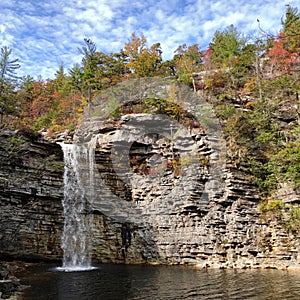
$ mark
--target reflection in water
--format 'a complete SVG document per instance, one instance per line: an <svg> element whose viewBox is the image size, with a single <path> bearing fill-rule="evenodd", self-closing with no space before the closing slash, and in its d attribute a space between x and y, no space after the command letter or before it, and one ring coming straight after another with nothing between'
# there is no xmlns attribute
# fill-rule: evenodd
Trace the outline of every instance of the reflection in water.
<svg viewBox="0 0 300 300"><path fill-rule="evenodd" d="M122 265L100 265L98 269L84 272L58 272L54 269L49 269L49 265L30 268L22 281L33 286L25 291L24 300L42 299L83 300L95 300L99 299L108 300L136 300L149 299L153 300L162 299L214 299L275 299L300 299L300 273L288 272L273 270L199 270L176 266L150 266L140 265L136 266Z"/></svg>

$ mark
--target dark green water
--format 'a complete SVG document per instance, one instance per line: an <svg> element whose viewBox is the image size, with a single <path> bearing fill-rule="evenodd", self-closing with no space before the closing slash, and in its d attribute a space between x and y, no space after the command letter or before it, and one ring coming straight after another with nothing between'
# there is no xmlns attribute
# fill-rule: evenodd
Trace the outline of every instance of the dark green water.
<svg viewBox="0 0 300 300"><path fill-rule="evenodd" d="M271 270L199 270L176 266L114 265L99 265L96 270L77 272L65 272L57 271L54 266L46 265L29 268L21 281L32 286L25 291L23 299L30 300L56 299L69 300L99 299L108 300L136 300L149 299L153 300L164 299L254 299L282 300L287 299L300 299L300 273Z"/></svg>

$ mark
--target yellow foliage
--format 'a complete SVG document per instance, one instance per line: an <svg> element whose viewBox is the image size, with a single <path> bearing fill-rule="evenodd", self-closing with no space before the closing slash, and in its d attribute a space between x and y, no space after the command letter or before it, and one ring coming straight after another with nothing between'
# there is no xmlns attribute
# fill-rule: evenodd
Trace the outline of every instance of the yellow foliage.
<svg viewBox="0 0 300 300"><path fill-rule="evenodd" d="M57 124L56 124L52 126L51 125L51 130L54 132L60 132L62 130L62 126Z"/></svg>
<svg viewBox="0 0 300 300"><path fill-rule="evenodd" d="M249 109L255 106L257 103L256 101L248 101L245 105L244 107L247 109Z"/></svg>
<svg viewBox="0 0 300 300"><path fill-rule="evenodd" d="M241 93L243 95L249 94L251 92L255 90L256 86L255 78L251 78L250 81L245 84L243 89Z"/></svg>
<svg viewBox="0 0 300 300"><path fill-rule="evenodd" d="M213 78L204 78L205 85L205 89L209 89L213 87L213 80L214 82Z"/></svg>
<svg viewBox="0 0 300 300"><path fill-rule="evenodd" d="M129 60L127 66L131 71L133 77L145 77L154 75L158 65L162 60L160 47L160 43L153 44L149 49L146 45L147 41L144 35L137 37L134 32L131 37L131 41L125 44L124 51L127 56Z"/></svg>

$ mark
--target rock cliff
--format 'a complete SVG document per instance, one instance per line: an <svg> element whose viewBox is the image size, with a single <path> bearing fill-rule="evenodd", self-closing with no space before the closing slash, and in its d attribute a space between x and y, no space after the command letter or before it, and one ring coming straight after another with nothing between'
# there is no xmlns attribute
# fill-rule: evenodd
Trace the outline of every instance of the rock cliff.
<svg viewBox="0 0 300 300"><path fill-rule="evenodd" d="M142 113L127 113L114 120L98 120L91 123L93 128L87 133L95 148L95 167L94 198L91 206L93 215L93 259L97 262L187 264L202 267L231 268L261 268L300 268L300 241L299 230L292 230L287 225L288 207L277 209L282 218L276 218L275 214L262 213L259 196L254 186L249 180L242 169L232 165L228 161L213 168L216 143L213 136L197 125L174 128L174 132L180 133L175 145L172 139L172 131L164 132L163 128L172 128L172 126L163 127L161 121ZM2 132L0 136L0 258L4 259L57 260L62 258L61 239L63 224L62 208L63 188L63 154L59 145L48 141L18 132ZM87 138L79 129L76 139L81 143ZM291 206L297 205L298 198L290 194ZM150 122L152 127L150 131L145 130ZM282 190L280 196L286 195Z"/></svg>
<svg viewBox="0 0 300 300"><path fill-rule="evenodd" d="M184 175L184 186L175 187L186 170L183 164L177 170L167 165L163 171L153 174L151 160L158 153L166 163L170 157L170 146L163 137L144 137L130 147L131 163L125 177L130 178L130 182L119 179L111 163L111 153L115 147L115 134L119 143L136 141L129 120L135 119L134 124L145 122L145 115L137 114L125 117L113 126L111 122L100 126L102 133L97 133L96 164L101 178L117 198L110 193L106 195L103 187L95 193L101 198L96 198L93 204L94 212L94 258L100 262L156 263L197 265L203 267L227 268L229 267L246 268L299 268L299 234L288 231L284 223L271 216L263 216L259 208L259 196L255 188L242 171L229 164L225 164L221 179L224 184L220 190L207 198L203 197L206 183L210 175L209 158L212 153L206 135L199 129L194 129L191 135L198 146L197 151L200 157L207 157L195 172L197 181L193 183L193 189L188 188L196 178L191 175ZM134 207L122 206L125 211L123 218L110 205L111 200L116 201L134 203ZM121 234L124 223L131 236L129 248ZM122 127L124 140L117 134ZM134 210L137 216L128 213L128 209ZM100 212L108 208L105 216Z"/></svg>
<svg viewBox="0 0 300 300"><path fill-rule="evenodd" d="M0 259L16 258L33 260L36 259L60 259L62 253L60 247L63 222L61 202L63 195L63 157L61 149L58 144L48 142L29 133L14 131L8 131L0 133L0 250Z"/></svg>

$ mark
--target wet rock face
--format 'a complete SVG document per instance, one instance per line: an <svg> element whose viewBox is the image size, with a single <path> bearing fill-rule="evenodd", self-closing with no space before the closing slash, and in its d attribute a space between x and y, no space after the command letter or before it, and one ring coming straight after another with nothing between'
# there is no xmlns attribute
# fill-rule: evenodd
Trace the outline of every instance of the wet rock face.
<svg viewBox="0 0 300 300"><path fill-rule="evenodd" d="M17 132L2 132L0 136L0 257L4 259L7 258L36 259L60 259L62 254L60 249L62 228L63 224L61 200L63 196L63 157L60 146L54 143L50 143L32 136L26 136Z"/></svg>

